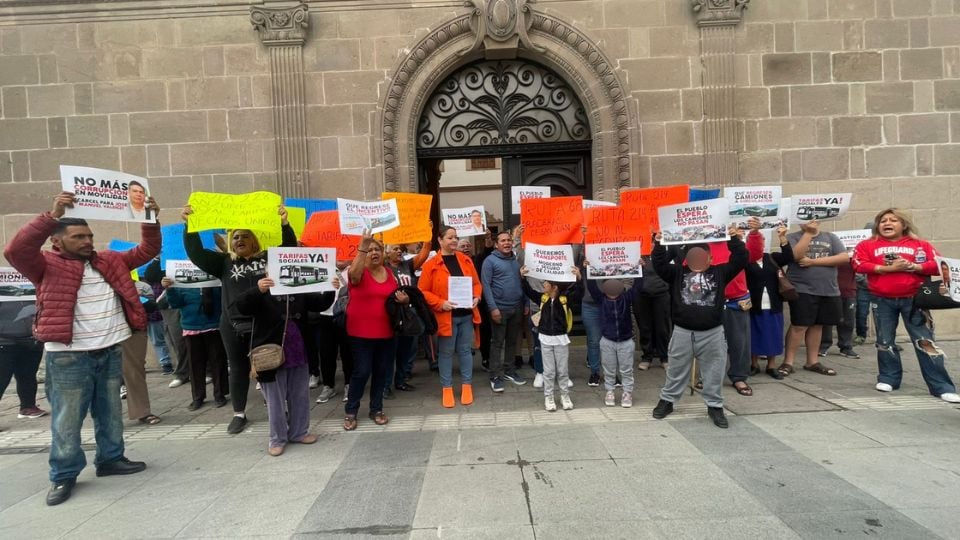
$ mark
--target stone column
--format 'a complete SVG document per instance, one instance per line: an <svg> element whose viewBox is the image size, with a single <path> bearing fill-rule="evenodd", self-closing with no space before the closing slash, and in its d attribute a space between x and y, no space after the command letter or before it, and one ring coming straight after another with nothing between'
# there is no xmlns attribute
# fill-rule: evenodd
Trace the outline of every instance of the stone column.
<svg viewBox="0 0 960 540"><path fill-rule="evenodd" d="M307 4L301 4L294 7L280 8L251 7L251 22L259 34L261 40L270 52L273 115L276 155L276 165L279 193L285 197L305 198L310 196L306 129L304 72L303 68L302 49L305 42L309 19Z"/></svg>
<svg viewBox="0 0 960 540"><path fill-rule="evenodd" d="M702 75L704 151L705 163L705 183L709 185L735 185L739 179L739 153L742 147L742 129L735 112L736 96L735 65L735 28L742 18L742 13L750 0L693 0L692 4L700 30Z"/></svg>

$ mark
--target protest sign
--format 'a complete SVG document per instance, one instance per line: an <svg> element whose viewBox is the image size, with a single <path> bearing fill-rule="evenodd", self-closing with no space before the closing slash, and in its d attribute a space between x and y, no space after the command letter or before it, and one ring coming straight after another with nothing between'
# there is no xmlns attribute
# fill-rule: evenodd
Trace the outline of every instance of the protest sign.
<svg viewBox="0 0 960 540"><path fill-rule="evenodd" d="M306 219L316 212L322 211L337 210L337 200L327 199L310 199L286 198L283 203L288 209L292 207L303 208L306 213Z"/></svg>
<svg viewBox="0 0 960 540"><path fill-rule="evenodd" d="M413 193L383 192L381 200L386 201L391 199L396 201L399 220L399 226L383 233L382 241L386 244L402 244L431 241L433 234L430 220L433 196Z"/></svg>
<svg viewBox="0 0 960 540"><path fill-rule="evenodd" d="M275 193L260 191L237 195L205 192L195 192L190 195L188 203L192 210L188 218L188 232L194 232L213 229L244 229L256 232L262 231L270 233L274 231L280 232L281 220L278 212L281 204L281 197Z"/></svg>
<svg viewBox="0 0 960 540"><path fill-rule="evenodd" d="M864 240L871 238L872 234L872 229L858 229L854 230L835 231L834 233L840 239L848 253L852 253L858 243Z"/></svg>
<svg viewBox="0 0 960 540"><path fill-rule="evenodd" d="M217 287L221 286L221 282L217 277L208 274L196 266L189 260L182 260L168 259L165 265L165 275L174 281L173 287L186 288L194 288Z"/></svg>
<svg viewBox="0 0 960 540"><path fill-rule="evenodd" d="M588 279L629 278L642 277L641 254L641 241L622 242L585 245L585 258L588 263L587 274Z"/></svg>
<svg viewBox="0 0 960 540"><path fill-rule="evenodd" d="M524 245L528 242L535 242L546 245L554 245L572 243L581 243L583 239L582 229L583 223L582 197L557 197L545 199L524 199L521 203L521 223L525 226L522 238Z"/></svg>
<svg viewBox="0 0 960 540"><path fill-rule="evenodd" d="M336 248L336 260L351 260L355 258L362 237L354 235L345 235L340 232L338 212L335 210L317 212L311 215L302 235L301 240L304 246L313 247L323 247Z"/></svg>
<svg viewBox="0 0 960 540"><path fill-rule="evenodd" d="M273 280L275 284L269 291L274 295L282 295L334 291L332 280L337 274L335 248L299 248L277 247L268 250L268 274Z"/></svg>
<svg viewBox="0 0 960 540"><path fill-rule="evenodd" d="M112 239L108 245L108 250L120 252L124 252L137 247L138 244L134 242L130 242L118 239ZM133 276L134 281L139 281L139 276L145 273L147 266L151 263L147 263L138 268L132 269L131 275Z"/></svg>
<svg viewBox="0 0 960 540"><path fill-rule="evenodd" d="M186 225L182 222L161 227L162 240L161 255L161 264L165 266L167 260L184 260L188 258L183 241L184 231ZM206 230L200 232L201 241L204 247L208 249L215 250L217 246L215 240L214 235L223 231Z"/></svg>
<svg viewBox="0 0 960 540"><path fill-rule="evenodd" d="M64 217L115 221L154 222L157 217L152 210L146 207L146 202L150 194L148 182L145 178L117 171L88 167L60 165L62 190L75 194L74 206L65 210Z"/></svg>
<svg viewBox="0 0 960 540"><path fill-rule="evenodd" d="M306 220L306 210L299 207L285 207L287 211L287 218L290 226L299 240L302 236ZM276 230L264 231L256 230L252 231L260 243L261 249L265 249L282 245L283 239L282 229L274 229Z"/></svg>
<svg viewBox="0 0 960 540"><path fill-rule="evenodd" d="M625 190L620 192L620 207L650 207L655 209L663 206L689 202L689 186L685 185ZM661 228L657 212L648 213L649 219L648 228L653 231L657 231Z"/></svg>
<svg viewBox="0 0 960 540"><path fill-rule="evenodd" d="M775 229L783 222L779 217L781 198L781 186L768 186L766 187L729 187L724 189L724 195L728 202L731 224L735 224L740 229L747 229L749 219L754 216L761 221L761 229Z"/></svg>
<svg viewBox="0 0 960 540"><path fill-rule="evenodd" d="M527 277L555 282L576 282L576 277L572 270L574 260L572 246L568 245L542 245L530 242L524 249L524 264L529 271Z"/></svg>
<svg viewBox="0 0 960 540"><path fill-rule="evenodd" d="M526 186L511 186L512 214L521 214L521 201L527 199L535 199L550 198L550 187Z"/></svg>
<svg viewBox="0 0 960 540"><path fill-rule="evenodd" d="M791 218L803 222L817 220L821 222L840 219L845 215L849 208L852 197L852 193L835 193L827 194L795 195L790 198L792 207Z"/></svg>
<svg viewBox="0 0 960 540"><path fill-rule="evenodd" d="M455 228L459 237L467 237L484 235L486 231L486 221L485 210L483 206L475 206L470 207L447 209L442 209L441 212L444 225L450 226Z"/></svg>
<svg viewBox="0 0 960 540"><path fill-rule="evenodd" d="M689 202L692 202L720 198L720 189L701 189L691 188L689 192Z"/></svg>
<svg viewBox="0 0 960 540"><path fill-rule="evenodd" d="M362 235L364 230L369 230L374 234L398 227L400 222L396 198L383 201L360 201L338 198L338 210L340 230L343 234L354 235Z"/></svg>
<svg viewBox="0 0 960 540"><path fill-rule="evenodd" d="M597 208L588 209L584 213L584 223L587 227L585 241L589 244L595 244L615 242L642 241L643 253L649 254L651 247L652 230L650 226L651 221L650 214L656 214L656 209L648 206L633 206L631 207Z"/></svg>
<svg viewBox="0 0 960 540"><path fill-rule="evenodd" d="M936 259L939 266L939 270L946 295L950 297L954 302L960 302L960 259L937 257Z"/></svg>
<svg viewBox="0 0 960 540"><path fill-rule="evenodd" d="M671 245L702 242L715 242L728 240L727 226L729 216L728 203L726 199L714 199L661 207L658 211L662 237L661 244L666 245Z"/></svg>
<svg viewBox="0 0 960 540"><path fill-rule="evenodd" d="M19 301L32 301L36 300L36 290L34 285L15 269L11 267L0 267L0 302Z"/></svg>
<svg viewBox="0 0 960 540"><path fill-rule="evenodd" d="M612 202L583 199L582 203L583 210L587 210L592 208L603 207L617 207L616 203Z"/></svg>
<svg viewBox="0 0 960 540"><path fill-rule="evenodd" d="M448 276L448 300L454 307L465 309L472 309L473 305L473 285L471 277L464 277Z"/></svg>

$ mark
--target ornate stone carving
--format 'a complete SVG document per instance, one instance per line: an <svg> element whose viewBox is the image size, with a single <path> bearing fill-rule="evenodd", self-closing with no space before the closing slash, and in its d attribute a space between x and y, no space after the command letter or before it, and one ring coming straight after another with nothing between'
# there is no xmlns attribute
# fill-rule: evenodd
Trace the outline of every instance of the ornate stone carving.
<svg viewBox="0 0 960 540"><path fill-rule="evenodd" d="M696 13L699 26L735 25L742 20L742 11L747 8L750 0L691 0L692 9Z"/></svg>
<svg viewBox="0 0 960 540"><path fill-rule="evenodd" d="M503 58L515 58L518 44L530 49L542 52L542 49L534 45L527 34L531 24L529 3L533 0L466 0L465 7L472 7L471 27L476 37L471 46L460 52L461 56L479 50L483 45L488 59Z"/></svg>
<svg viewBox="0 0 960 540"><path fill-rule="evenodd" d="M258 32L263 43L268 46L287 45L303 45L305 41L309 23L308 8L307 4L301 4L294 7L278 8L270 8L254 6L250 7L251 17L251 23Z"/></svg>

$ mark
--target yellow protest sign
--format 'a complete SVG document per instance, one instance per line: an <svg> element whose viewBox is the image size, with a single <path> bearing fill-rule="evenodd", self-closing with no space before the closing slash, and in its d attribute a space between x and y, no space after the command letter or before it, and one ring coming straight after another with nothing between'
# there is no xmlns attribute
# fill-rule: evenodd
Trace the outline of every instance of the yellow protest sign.
<svg viewBox="0 0 960 540"><path fill-rule="evenodd" d="M388 244L401 244L430 241L432 237L431 217L432 195L396 192L382 192L382 200L396 199L400 221L400 226L383 232L383 243Z"/></svg>
<svg viewBox="0 0 960 540"><path fill-rule="evenodd" d="M196 232L213 229L246 229L254 231L276 231L279 235L280 219L278 211L282 201L278 194L261 191L238 195L204 192L193 192L188 202L193 211L188 220L188 232Z"/></svg>
<svg viewBox="0 0 960 540"><path fill-rule="evenodd" d="M291 207L287 207L289 225L293 228L298 240L301 238L306 224L306 210L302 208ZM276 247L282 245L282 229L278 228L273 230L267 231L253 230L252 232L257 238L262 248Z"/></svg>

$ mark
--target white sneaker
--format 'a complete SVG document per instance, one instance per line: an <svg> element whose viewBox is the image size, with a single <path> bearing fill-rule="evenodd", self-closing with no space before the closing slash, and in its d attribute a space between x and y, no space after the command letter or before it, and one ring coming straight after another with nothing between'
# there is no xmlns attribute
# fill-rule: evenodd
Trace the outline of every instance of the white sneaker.
<svg viewBox="0 0 960 540"><path fill-rule="evenodd" d="M543 375L539 373L537 373L534 380L533 385L534 388L542 388L544 384Z"/></svg>
<svg viewBox="0 0 960 540"><path fill-rule="evenodd" d="M311 375L309 379L309 387L310 389L314 389L318 387L319 383L319 377L314 375Z"/></svg>
<svg viewBox="0 0 960 540"><path fill-rule="evenodd" d="M613 390L606 391L604 402L605 406L612 407L616 405L615 394Z"/></svg>
<svg viewBox="0 0 960 540"><path fill-rule="evenodd" d="M344 393L343 397L342 402L347 402L348 400L349 389L349 385L345 385L344 388Z"/></svg>
<svg viewBox="0 0 960 540"><path fill-rule="evenodd" d="M325 403L329 401L333 397L336 395L336 391L334 388L327 386L323 386L316 402L317 403Z"/></svg>
<svg viewBox="0 0 960 540"><path fill-rule="evenodd" d="M574 407L569 395L561 395L561 402L563 410L572 410Z"/></svg>
<svg viewBox="0 0 960 540"><path fill-rule="evenodd" d="M621 397L621 407L626 408L632 408L632 394L629 392L624 392Z"/></svg>
<svg viewBox="0 0 960 540"><path fill-rule="evenodd" d="M207 376L205 379L205 384L208 385L212 384L213 380L214 379L210 376Z"/></svg>
<svg viewBox="0 0 960 540"><path fill-rule="evenodd" d="M960 396L956 393L945 393L940 395L940 398L944 401L950 403L960 403Z"/></svg>
<svg viewBox="0 0 960 540"><path fill-rule="evenodd" d="M169 383L168 388L176 388L184 384L186 382L182 380L177 378L175 378Z"/></svg>
<svg viewBox="0 0 960 540"><path fill-rule="evenodd" d="M557 408L554 397L552 396L545 396L545 410L549 412L556 412Z"/></svg>
<svg viewBox="0 0 960 540"><path fill-rule="evenodd" d="M642 361L638 363L638 368L639 370L644 371L648 370L651 366L651 362L647 361Z"/></svg>
<svg viewBox="0 0 960 540"><path fill-rule="evenodd" d="M259 382L257 382L255 388L255 390L260 391L261 389L261 383Z"/></svg>
<svg viewBox="0 0 960 540"><path fill-rule="evenodd" d="M568 379L568 388L572 388L574 385L574 383L572 379Z"/></svg>
<svg viewBox="0 0 960 540"><path fill-rule="evenodd" d="M877 383L875 387L876 390L882 392L891 392L893 391L893 387L891 385L884 383Z"/></svg>

